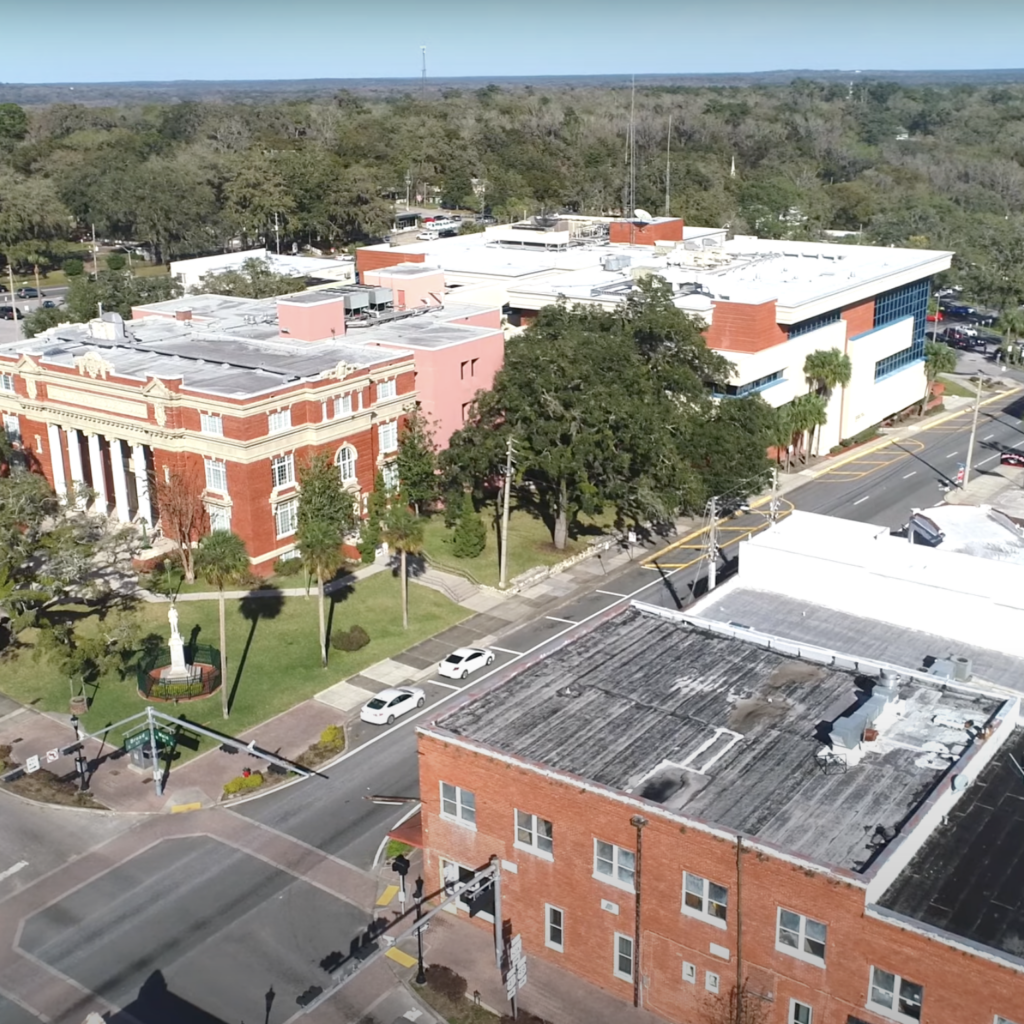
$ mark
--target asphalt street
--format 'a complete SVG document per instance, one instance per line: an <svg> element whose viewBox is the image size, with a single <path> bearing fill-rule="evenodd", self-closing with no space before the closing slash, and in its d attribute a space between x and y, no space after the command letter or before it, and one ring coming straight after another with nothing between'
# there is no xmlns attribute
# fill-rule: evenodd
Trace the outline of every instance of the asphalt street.
<svg viewBox="0 0 1024 1024"><path fill-rule="evenodd" d="M263 1020L263 996L271 985L277 996L264 1024L281 1024L298 1010L297 996L310 986L329 983L323 960L346 950L370 922L367 913L238 849L201 835L161 842L32 916L22 934L23 949L119 1007L131 1003L140 991L174 992L176 1024L209 1024ZM520 659L534 654L575 626L633 598L668 607L689 605L704 569L699 561L684 568L645 569L638 562L601 578L593 591L509 632L497 641L495 666L457 688L449 681L424 684L433 703L356 746L324 774L218 814L240 817L293 837L365 871L370 867L383 838L406 808L374 804L370 796L418 798L416 726ZM868 452L787 493L794 507L897 527L906 522L910 509L935 504L966 451L972 416L969 409L950 420L876 452ZM24 819L47 813L35 807L0 833L0 898L29 866L5 878L2 871L25 859L39 872L49 862L38 849L55 830L40 818L38 826ZM975 459L982 470L995 464L1002 448L1024 448L1020 414L1024 400L1016 399L1006 408L986 407L979 418ZM102 823L95 834L73 836L46 854L55 863L80 841L85 849L109 837ZM147 1024L164 1024L166 1001L156 1000L159 1011L133 1010ZM697 558L699 551L685 547L675 554L677 563ZM754 525L764 520L751 515L735 521L737 526Z"/></svg>

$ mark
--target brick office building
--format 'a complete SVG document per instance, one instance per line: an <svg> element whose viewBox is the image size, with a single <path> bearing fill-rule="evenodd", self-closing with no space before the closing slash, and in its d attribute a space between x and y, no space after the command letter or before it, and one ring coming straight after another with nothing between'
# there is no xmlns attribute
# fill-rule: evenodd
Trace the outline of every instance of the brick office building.
<svg viewBox="0 0 1024 1024"><path fill-rule="evenodd" d="M1024 1021L1024 900L1021 888L1024 788L1009 755L1024 763L1018 697L937 680L921 669L893 671L892 666L665 610L635 606L574 629L550 652L503 674L419 733L422 827L428 890L498 855L502 860L502 917L522 936L525 950L679 1024L724 1021L737 986L764 1024L1004 1024ZM1024 665L998 662L1012 679Z"/></svg>

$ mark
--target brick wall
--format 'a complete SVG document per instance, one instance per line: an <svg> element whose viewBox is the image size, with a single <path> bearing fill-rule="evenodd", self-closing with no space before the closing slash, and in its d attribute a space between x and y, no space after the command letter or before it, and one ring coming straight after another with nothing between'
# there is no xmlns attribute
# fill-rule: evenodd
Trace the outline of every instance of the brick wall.
<svg viewBox="0 0 1024 1024"><path fill-rule="evenodd" d="M705 334L709 348L724 351L757 352L785 342L788 336L784 328L776 322L776 305L774 301L758 304L749 304L720 301L713 303L712 323Z"/></svg>
<svg viewBox="0 0 1024 1024"><path fill-rule="evenodd" d="M681 219L668 220L645 223L626 220L614 221L609 224L609 241L614 244L654 245L660 242L682 242L684 225Z"/></svg>
<svg viewBox="0 0 1024 1024"><path fill-rule="evenodd" d="M742 925L743 976L751 987L768 995L765 1024L787 1024L791 998L812 1006L815 1024L846 1024L848 1015L879 1024L886 1019L865 1008L872 964L925 986L923 1024L990 1024L995 1014L1019 1013L1024 1004L1024 975L865 915L863 888L843 877L741 846L729 835L720 836L645 812L648 822L643 834L640 965L644 1005L668 1020L685 1024L717 1020L737 979L740 921ZM634 935L635 896L593 875L594 838L634 850L637 832L629 820L638 808L425 734L419 736L427 892L440 888L439 862L442 856L470 868L482 866L495 854L518 867L502 872L502 914L522 936L527 953L575 973L627 1002L632 999L632 984L613 975L614 935ZM779 906L828 925L826 966L809 963L775 948ZM683 871L698 875L728 889L728 913L724 927L682 913ZM548 860L514 846L514 813L517 808L553 821L554 859ZM440 816L439 784L442 780L474 792L476 805L475 831ZM564 953L551 950L544 943L544 904L564 911ZM705 990L708 971L720 976L719 996ZM683 962L696 966L696 983L683 980ZM602 908L602 899L617 905L618 914Z"/></svg>
<svg viewBox="0 0 1024 1024"><path fill-rule="evenodd" d="M356 271L358 279L362 281L361 275L365 271L370 271L398 265L402 263L412 262L421 263L425 262L425 254L408 252L401 249L387 250L372 250L361 248L356 250Z"/></svg>
<svg viewBox="0 0 1024 1024"><path fill-rule="evenodd" d="M846 323L846 331L848 339L873 329L875 302L874 297L842 309L841 316Z"/></svg>

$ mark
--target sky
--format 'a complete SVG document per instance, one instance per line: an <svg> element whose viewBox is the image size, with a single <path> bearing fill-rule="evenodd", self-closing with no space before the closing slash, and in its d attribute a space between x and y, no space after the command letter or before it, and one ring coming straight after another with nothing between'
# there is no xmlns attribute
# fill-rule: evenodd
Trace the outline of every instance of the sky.
<svg viewBox="0 0 1024 1024"><path fill-rule="evenodd" d="M420 77L421 46L426 46L428 77L735 72L800 69L888 70L1017 68L1023 66L1024 4L1003 0L973 0L969 7L971 31L962 32L964 9L950 0L504 0L388 0L382 4L340 0L50 0L25 31L24 45L9 37L0 48L0 80L9 83ZM40 29L46 45L28 45Z"/></svg>

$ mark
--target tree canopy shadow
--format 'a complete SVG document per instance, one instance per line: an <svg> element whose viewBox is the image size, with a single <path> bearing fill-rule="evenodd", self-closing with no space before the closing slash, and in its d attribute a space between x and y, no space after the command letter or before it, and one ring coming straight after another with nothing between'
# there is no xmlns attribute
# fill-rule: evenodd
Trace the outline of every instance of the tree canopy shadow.
<svg viewBox="0 0 1024 1024"><path fill-rule="evenodd" d="M239 659L228 700L228 711L233 707L238 687L244 671L257 626L261 619L273 620L279 616L284 606L284 594L278 590L261 590L250 593L239 601L239 614L251 624L242 653ZM221 684L226 685L226 679Z"/></svg>

